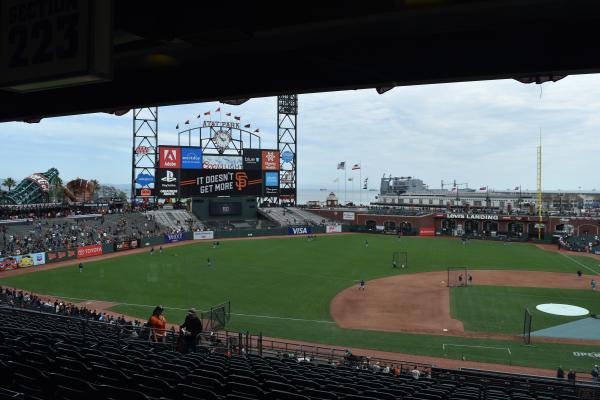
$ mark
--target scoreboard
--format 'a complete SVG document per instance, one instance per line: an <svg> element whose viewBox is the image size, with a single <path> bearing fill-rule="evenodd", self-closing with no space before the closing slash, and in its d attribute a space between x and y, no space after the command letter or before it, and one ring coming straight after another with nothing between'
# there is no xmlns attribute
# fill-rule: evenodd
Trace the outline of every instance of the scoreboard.
<svg viewBox="0 0 600 400"><path fill-rule="evenodd" d="M256 197L267 196L278 196L280 190L279 185L280 155L278 150L252 149L244 149L241 155L215 155L203 154L201 147L159 146L159 158L155 181L156 193L158 197L167 198L209 197L226 196L252 196Z"/></svg>

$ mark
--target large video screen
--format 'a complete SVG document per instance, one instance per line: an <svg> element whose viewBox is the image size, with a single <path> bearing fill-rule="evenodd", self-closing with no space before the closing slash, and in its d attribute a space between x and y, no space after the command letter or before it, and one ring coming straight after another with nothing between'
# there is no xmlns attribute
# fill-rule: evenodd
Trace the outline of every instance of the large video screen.
<svg viewBox="0 0 600 400"><path fill-rule="evenodd" d="M222 196L279 196L279 183L280 155L278 150L250 149L244 149L241 155L217 155L203 154L201 148L193 147L159 146L159 167L156 171L155 184L155 189L157 197L166 198L213 197Z"/></svg>
<svg viewBox="0 0 600 400"><path fill-rule="evenodd" d="M209 206L209 216L222 216L237 215L241 215L242 211L242 206L241 201L233 202L225 202L225 203L218 201L210 201Z"/></svg>

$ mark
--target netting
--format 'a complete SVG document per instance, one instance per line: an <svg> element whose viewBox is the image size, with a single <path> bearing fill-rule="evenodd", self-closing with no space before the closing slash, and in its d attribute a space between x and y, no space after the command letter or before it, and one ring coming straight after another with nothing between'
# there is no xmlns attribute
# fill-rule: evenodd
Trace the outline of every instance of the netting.
<svg viewBox="0 0 600 400"><path fill-rule="evenodd" d="M408 259L407 252L394 252L393 255L392 265L393 267L401 269L408 268Z"/></svg>
<svg viewBox="0 0 600 400"><path fill-rule="evenodd" d="M204 331L214 331L223 330L229 321L230 319L230 300L223 303L212 307L209 310L202 312L200 317L202 321Z"/></svg>
<svg viewBox="0 0 600 400"><path fill-rule="evenodd" d="M449 287L464 287L470 284L470 276L466 267L460 267L458 268L448 268L448 272L447 285Z"/></svg>
<svg viewBox="0 0 600 400"><path fill-rule="evenodd" d="M523 331L523 339L524 343L528 345L531 344L531 335L532 319L532 315L528 308L525 308L524 316Z"/></svg>

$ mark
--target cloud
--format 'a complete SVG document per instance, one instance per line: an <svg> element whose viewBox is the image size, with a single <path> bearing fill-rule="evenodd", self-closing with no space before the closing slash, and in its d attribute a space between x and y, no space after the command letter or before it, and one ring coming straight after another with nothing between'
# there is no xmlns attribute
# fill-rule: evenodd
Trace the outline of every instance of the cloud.
<svg viewBox="0 0 600 400"><path fill-rule="evenodd" d="M373 90L350 91L301 95L299 99L298 134L298 187L321 187L330 183L342 173L335 168L338 162L361 163L363 179L368 176L372 188L383 174L419 177L432 187L438 187L441 179L467 182L473 187L488 186L500 189L517 186L534 188L536 177L536 147L542 130L544 187L550 189L594 188L597 184L595 173L599 168L597 131L600 125L600 75L570 76L558 82L544 84L540 99L540 85L526 85L510 80L399 87L380 96ZM54 165L67 178L81 176L107 182L128 183L131 175L132 123L130 113L121 117L99 114L47 119L38 124L7 123L0 126L2 168L0 176L12 176L19 179L35 171L43 171ZM198 124L197 115L210 110L212 119L220 118L215 108L221 107L223 119L226 111L241 116L243 122L260 129L263 148L275 148L277 143L276 98L253 99L240 107L211 103L159 108L159 140L161 144L177 144L177 126L189 119L192 126ZM358 177L358 173L348 171L348 175Z"/></svg>

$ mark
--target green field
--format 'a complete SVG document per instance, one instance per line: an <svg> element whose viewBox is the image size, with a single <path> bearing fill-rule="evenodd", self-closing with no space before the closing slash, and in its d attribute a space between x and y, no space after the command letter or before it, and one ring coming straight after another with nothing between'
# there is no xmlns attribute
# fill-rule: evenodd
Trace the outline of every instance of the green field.
<svg viewBox="0 0 600 400"><path fill-rule="evenodd" d="M558 289L511 287L483 286L476 286L464 288L451 288L451 309L453 318L462 320L465 330L477 332L494 332L514 334L521 334L523 329L524 307L528 308L533 316L533 322L532 331L538 330L577 320L586 317L567 317L548 314L536 310L536 305L544 303L561 303L579 306L588 309L592 313L600 312L599 294L590 290Z"/></svg>
<svg viewBox="0 0 600 400"><path fill-rule="evenodd" d="M468 359L553 368L559 363L588 370L592 360L573 357L572 351L588 352L598 350L593 346L546 344L526 347L515 341L490 340L342 329L333 324L329 311L329 301L340 291L355 284L360 279L370 280L398 273L415 273L464 266L473 269L514 269L567 272L574 273L578 268L587 273L600 271L597 260L584 257L568 257L541 250L530 244L503 244L498 242L472 241L465 247L455 240L436 238L404 238L399 242L395 237L378 235L334 235L321 237L311 242L302 237L225 241L215 250L210 243L198 243L166 249L164 254L134 254L107 260L85 263L85 272L80 274L75 265L46 271L42 269L30 274L0 279L0 284L74 300L101 300L119 303L112 311L147 319L152 307L161 303L167 310L167 319L172 322L182 321L186 309L192 306L201 309L231 299L232 319L228 329L262 333L268 336L304 340L342 347L357 347L415 354L454 357L453 353L444 350L445 344L464 347ZM393 251L408 251L409 269L403 272L391 268ZM470 319L477 320L477 312L461 306L462 317L471 330ZM512 349L509 358L504 351L482 351L470 345ZM514 326L511 322L494 330L500 332L514 332ZM452 296L454 304L476 301L465 297ZM207 257L212 258L213 268L207 266ZM480 289L474 286L467 295ZM521 305L518 318L523 318ZM366 238L370 247L363 246ZM473 321L475 331L479 323Z"/></svg>

